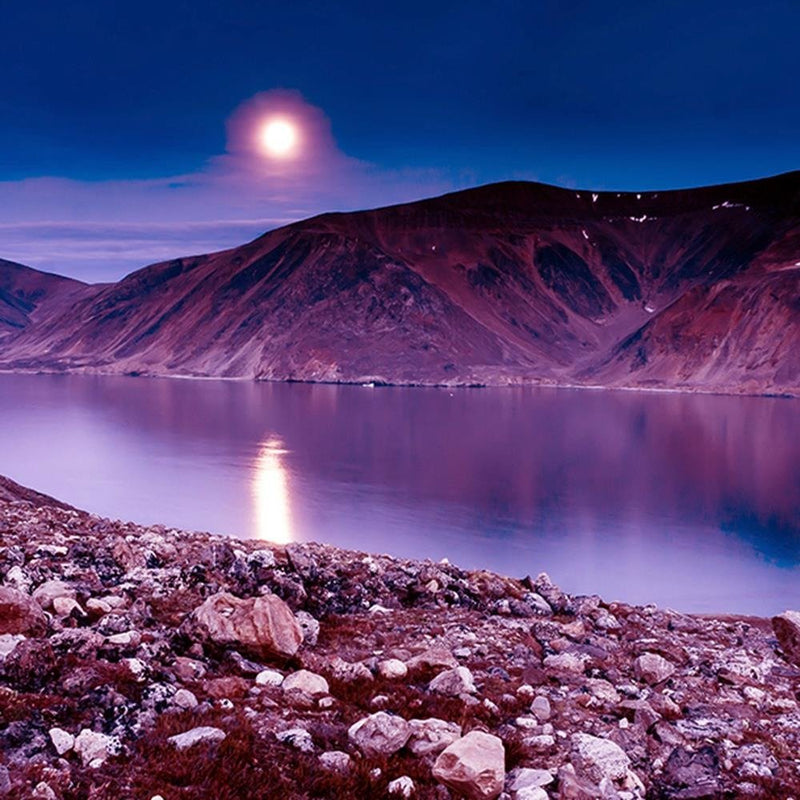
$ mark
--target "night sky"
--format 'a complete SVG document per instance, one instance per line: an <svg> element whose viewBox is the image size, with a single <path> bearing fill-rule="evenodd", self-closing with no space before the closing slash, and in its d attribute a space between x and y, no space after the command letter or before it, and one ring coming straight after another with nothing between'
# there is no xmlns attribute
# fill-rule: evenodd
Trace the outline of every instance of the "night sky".
<svg viewBox="0 0 800 800"><path fill-rule="evenodd" d="M3 34L0 85L0 257L89 280L111 280L154 260L237 245L269 228L319 212L388 204L497 180L528 179L595 189L660 189L746 179L797 169L800 165L800 4L794 0L637 2L436 2L255 2L204 0L151 2L0 0ZM301 137L297 155L275 160L252 146L253 130L274 114L292 120Z"/></svg>

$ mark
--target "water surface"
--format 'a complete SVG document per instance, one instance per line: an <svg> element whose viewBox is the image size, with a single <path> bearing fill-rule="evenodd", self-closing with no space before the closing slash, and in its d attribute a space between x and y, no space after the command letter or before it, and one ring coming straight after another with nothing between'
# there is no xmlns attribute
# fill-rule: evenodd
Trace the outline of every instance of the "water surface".
<svg viewBox="0 0 800 800"><path fill-rule="evenodd" d="M568 591L642 603L652 602L688 611L727 611L767 614L800 605L800 400L555 389L408 389L105 377L0 375L0 473L85 509L110 517L282 541L321 540L345 547L451 561L465 567L483 567L517 576L546 571Z"/></svg>

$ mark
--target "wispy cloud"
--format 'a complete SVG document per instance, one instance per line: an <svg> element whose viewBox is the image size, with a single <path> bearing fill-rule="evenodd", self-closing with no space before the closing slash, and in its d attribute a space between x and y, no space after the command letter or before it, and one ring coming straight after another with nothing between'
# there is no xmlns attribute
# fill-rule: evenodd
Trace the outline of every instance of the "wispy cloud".
<svg viewBox="0 0 800 800"><path fill-rule="evenodd" d="M227 122L227 152L214 156L194 173L141 180L78 181L56 177L35 178L0 183L0 257L90 281L111 281L145 264L183 255L226 249L253 238L272 228L325 211L354 209L410 200L458 188L459 183L435 171L390 171L345 155L335 144L326 115L293 91L262 92L242 105ZM269 158L264 152L258 137L264 121L277 116L293 121L300 136L295 157L285 159Z"/></svg>

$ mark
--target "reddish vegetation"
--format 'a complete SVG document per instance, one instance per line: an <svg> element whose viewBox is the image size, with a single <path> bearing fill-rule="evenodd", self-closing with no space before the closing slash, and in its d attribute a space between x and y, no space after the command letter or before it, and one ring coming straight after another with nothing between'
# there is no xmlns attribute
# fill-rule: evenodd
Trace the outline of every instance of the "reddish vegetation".
<svg viewBox="0 0 800 800"><path fill-rule="evenodd" d="M529 183L498 184L401 206L349 214L329 214L281 228L235 250L158 264L135 273L116 284L82 289L68 305L43 297L40 311L18 320L17 333L0 341L0 368L67 370L323 381L446 384L550 383L800 395L800 308L797 293L800 257L800 172L766 180L701 189L643 194L576 191Z"/></svg>

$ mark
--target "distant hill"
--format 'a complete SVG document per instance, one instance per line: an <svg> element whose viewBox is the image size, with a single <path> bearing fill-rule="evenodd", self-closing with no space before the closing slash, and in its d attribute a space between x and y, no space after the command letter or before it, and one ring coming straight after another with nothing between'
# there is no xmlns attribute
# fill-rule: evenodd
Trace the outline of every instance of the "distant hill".
<svg viewBox="0 0 800 800"><path fill-rule="evenodd" d="M578 191L525 182L495 184L404 205L348 214L328 214L277 229L244 246L214 254L180 259L147 267L112 285L78 288L66 301L53 276L40 276L42 293L0 339L0 369L239 377L253 379L458 385L559 384L800 395L800 171L759 181L679 191L631 193ZM0 288L18 266L0 262Z"/></svg>

